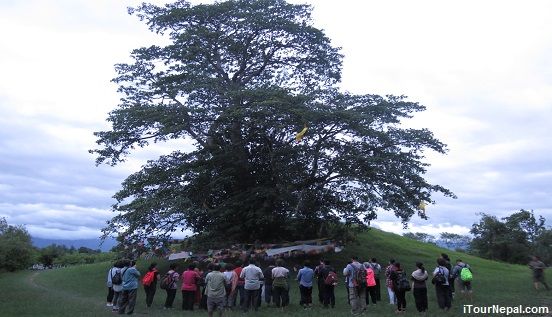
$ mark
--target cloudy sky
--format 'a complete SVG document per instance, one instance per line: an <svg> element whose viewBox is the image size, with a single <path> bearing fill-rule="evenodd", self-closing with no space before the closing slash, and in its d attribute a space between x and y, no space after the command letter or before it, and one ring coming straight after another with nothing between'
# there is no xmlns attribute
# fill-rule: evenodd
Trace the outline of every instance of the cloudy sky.
<svg viewBox="0 0 552 317"><path fill-rule="evenodd" d="M402 94L427 106L427 111L416 116L408 125L428 128L450 148L447 155L427 154L427 159L432 165L427 176L431 182L445 186L458 194L456 200L436 196L436 204L428 207L429 221L413 219L410 230L434 233L445 231L466 234L481 211L502 217L520 209L530 209L552 221L552 1L352 1L294 1L296 3L307 2L313 4L315 25L323 29L345 55L342 88L355 93ZM137 170L146 159L156 157L167 149L159 148L136 152L129 162L115 167L95 166L93 156L86 151L95 147L93 132L110 128L104 120L118 102L116 86L109 81L115 76L113 64L126 61L132 49L160 41L137 18L126 13L126 8L142 2L131 0L1 0L0 5L0 154L0 217L6 217L9 224L24 224L32 235L45 238L95 238L112 214L113 195L126 175ZM401 226L391 214L381 214L375 225L390 231L401 232Z"/></svg>

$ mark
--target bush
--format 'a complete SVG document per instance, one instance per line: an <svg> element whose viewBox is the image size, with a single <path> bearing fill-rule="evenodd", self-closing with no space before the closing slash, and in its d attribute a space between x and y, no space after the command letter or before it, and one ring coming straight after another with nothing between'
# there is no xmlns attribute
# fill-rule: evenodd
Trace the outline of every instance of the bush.
<svg viewBox="0 0 552 317"><path fill-rule="evenodd" d="M115 260L116 256L114 253L110 252L108 253L92 253L94 254L86 253L68 253L54 260L54 264L64 266L84 264L89 264L102 262L111 261Z"/></svg>
<svg viewBox="0 0 552 317"><path fill-rule="evenodd" d="M0 220L0 270L6 270L11 272L25 268L31 265L36 254L34 247L32 246L31 237L24 227L20 226L12 226L7 224L5 217Z"/></svg>

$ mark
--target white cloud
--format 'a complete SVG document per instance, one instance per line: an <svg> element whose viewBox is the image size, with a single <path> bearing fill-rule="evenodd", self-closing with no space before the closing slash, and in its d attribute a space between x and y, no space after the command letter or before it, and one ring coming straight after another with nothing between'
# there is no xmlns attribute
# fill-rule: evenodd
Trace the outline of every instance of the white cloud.
<svg viewBox="0 0 552 317"><path fill-rule="evenodd" d="M81 239L98 239L101 235L101 231L95 228L88 227L82 226L68 226L64 228L52 228L45 226L41 224L37 225L33 224L30 224L25 226L31 235L31 236L46 239L68 239L72 240Z"/></svg>
<svg viewBox="0 0 552 317"><path fill-rule="evenodd" d="M454 224L446 223L435 224L419 225L412 224L406 229L404 229L402 224L398 222L386 221L374 221L371 225L376 228L380 229L384 231L391 232L401 235L410 232L414 233L419 232L426 233L434 236L438 238L440 234L445 232L449 233L453 233L461 235L469 235L470 228Z"/></svg>
<svg viewBox="0 0 552 317"><path fill-rule="evenodd" d="M112 213L108 209L90 208L73 205L63 205L36 203L37 204L10 204L2 203L0 206L0 217L6 217L9 224L23 224L32 235L43 238L98 238L101 234L99 229L105 225L105 220L111 217Z"/></svg>
<svg viewBox="0 0 552 317"><path fill-rule="evenodd" d="M414 1L312 1L315 25L324 29L335 44L342 47L345 56L342 88L355 93L403 94L427 106L427 111L416 115L407 126L428 128L450 148L446 156L428 152L425 159L432 164L427 176L433 182L452 189L458 196L458 200L436 197L436 204L428 207L429 222L414 218L412 228L460 233L478 219L477 212L486 212L502 216L522 208L530 209L552 220L552 191L550 154L552 150L552 137L549 132L552 114L552 2L543 0L526 2L493 0L484 2L472 0L455 3L434 0ZM116 86L109 81L115 76L113 64L127 61L132 48L163 42L134 16L127 16L126 6L140 4L141 0L63 0L55 1L25 0L0 2L0 27L5 31L0 46L0 199L0 215L8 215L15 224L28 224L31 232L38 235L90 237L97 234L105 221L111 217L112 196L125 176L138 169L145 161L170 152L171 148L190 148L190 142L180 141L136 151L128 162L114 168L94 166L94 158L86 150L96 147L92 132L110 128L104 120L118 102ZM375 222L392 231L397 230L396 218L386 212Z"/></svg>

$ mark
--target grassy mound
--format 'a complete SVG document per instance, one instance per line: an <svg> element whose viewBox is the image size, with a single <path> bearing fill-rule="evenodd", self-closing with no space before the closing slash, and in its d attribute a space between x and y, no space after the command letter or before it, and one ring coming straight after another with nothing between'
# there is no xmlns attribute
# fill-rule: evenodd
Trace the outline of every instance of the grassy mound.
<svg viewBox="0 0 552 317"><path fill-rule="evenodd" d="M357 243L347 246L343 252L327 256L338 270L342 269L351 255L356 255L364 260L375 256L383 265L392 257L401 263L408 273L413 271L415 261L422 261L428 270L435 268L436 258L443 252L447 253L454 262L458 257L473 266L474 274L474 301L470 302L458 296L453 302L453 308L449 313L443 313L438 310L433 287L429 284L429 313L425 316L466 316L463 312L463 305L468 304L479 306L501 305L506 306L552 306L552 292L536 291L532 288L531 272L527 267L496 262L442 249L433 245L422 243L393 234L373 229L359 236ZM101 263L40 272L22 272L0 275L0 288L2 292L0 299L0 316L109 316L113 315L105 305L106 290L105 285L106 275L111 263ZM344 284L341 282L336 291L337 303L335 310L327 310L317 305L317 288L313 289L313 300L316 306L311 310L305 311L298 306L299 291L294 283L290 291L291 305L287 311L282 313L273 308L263 305L258 314L248 313L255 316L317 316L350 316L349 308L347 304ZM177 294L174 310L162 310L166 292L158 289L153 307L149 309L145 307L145 295L142 288L139 288L136 315L161 316L207 316L206 312L183 313L179 308L181 304L181 295ZM388 304L386 289L382 289L382 302L368 308L367 315L378 316L395 316L395 306ZM417 316L411 291L407 295L407 315ZM169 262L157 259L162 272L166 271ZM139 265L139 270L143 273L151 261L142 261ZM228 312L225 316L242 316L242 312Z"/></svg>

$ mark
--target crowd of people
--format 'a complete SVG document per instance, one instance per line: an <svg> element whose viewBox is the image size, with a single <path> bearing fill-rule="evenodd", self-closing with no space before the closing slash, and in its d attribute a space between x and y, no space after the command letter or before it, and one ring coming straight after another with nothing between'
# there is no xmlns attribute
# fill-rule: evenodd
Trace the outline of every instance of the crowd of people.
<svg viewBox="0 0 552 317"><path fill-rule="evenodd" d="M179 288L182 295L182 310L206 309L210 317L216 312L220 317L226 309L239 309L245 312L252 310L257 311L263 300L268 306L272 305L283 311L290 304L290 269L286 268L283 259L270 259L263 270L256 260L252 259L243 263L210 263L203 271L196 262L190 264L181 272L175 263L170 264L168 271L161 276L156 263L152 263L142 278L135 261L125 260L117 261L108 273L107 282L108 289L107 304L115 312L122 314L133 314L140 280L146 295L146 306L151 308L158 284L166 293L164 309L172 309ZM433 271L428 272L420 261L416 263L416 269L409 276L398 261L391 259L385 269L373 258L363 263L353 256L342 272L352 314L362 314L371 305L375 305L382 301L382 282L385 283L390 304L395 305L397 314L405 312L407 304L407 292L412 291L417 312L424 312L428 310L428 279L435 285L437 305L442 310L450 310L456 284L467 299L472 300L471 281L473 277L471 267L458 258L454 267L446 253L440 255ZM302 267L294 267L300 295L299 304L305 309L310 309L313 305L313 290L315 283L318 291L318 301L322 307L331 309L336 306L335 289L341 279L329 260L322 260L314 269L307 260Z"/></svg>
<svg viewBox="0 0 552 317"><path fill-rule="evenodd" d="M431 275L431 282L435 287L438 307L443 310L450 310L455 290L455 283L459 286L462 294L468 299L472 300L472 290L471 283L473 276L471 267L458 258L454 267L446 254L442 254L437 260L435 269L430 273L425 269L423 262L416 262L416 268L409 277L399 262L391 259L384 270L374 258L367 262L361 263L355 256L343 271L343 275L347 277L346 283L349 303L353 314L361 314L371 302L374 306L381 298L381 281L384 280L390 304L396 305L396 314L405 313L407 304L406 293L412 291L417 312L426 312L428 308L428 286L427 282Z"/></svg>

